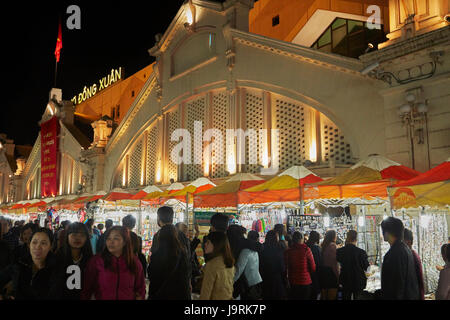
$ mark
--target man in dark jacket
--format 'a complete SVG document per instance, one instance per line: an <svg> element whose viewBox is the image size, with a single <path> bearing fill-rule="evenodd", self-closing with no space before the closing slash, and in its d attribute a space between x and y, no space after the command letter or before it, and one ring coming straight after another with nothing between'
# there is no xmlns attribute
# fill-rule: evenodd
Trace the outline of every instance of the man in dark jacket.
<svg viewBox="0 0 450 320"><path fill-rule="evenodd" d="M381 224L384 240L390 243L390 249L384 256L381 273L381 298L384 300L420 300L419 288L416 274L413 254L406 244L402 241L403 239L404 227L402 221L393 217L387 217Z"/></svg>
<svg viewBox="0 0 450 320"><path fill-rule="evenodd" d="M190 258L191 257L190 242L183 232L177 230L177 236L186 253L181 261L177 261L178 265L172 270L167 270L167 264L174 261L167 261L167 252L170 250L167 243L159 242L160 234L162 229L170 225L175 228L173 225L173 219L174 213L172 207L163 206L158 209L157 214L157 222L161 229L154 235L152 243L150 261L147 269L148 277L150 281L149 295L149 299L164 299L187 300L191 300L191 284L192 270ZM161 282L161 277L157 276L164 270L165 274L172 273L166 283Z"/></svg>
<svg viewBox="0 0 450 320"><path fill-rule="evenodd" d="M104 233L101 235L97 242L96 251L96 253L101 253L103 250L106 244L106 236L105 238L106 231L108 231L112 226L113 228L113 220L109 219L105 221L105 225L106 229Z"/></svg>
<svg viewBox="0 0 450 320"><path fill-rule="evenodd" d="M340 279L340 283L343 287L343 300L352 300L353 295L353 300L357 300L366 286L367 280L365 273L369 266L368 257L366 251L356 246L357 242L357 233L354 229L347 232L346 243L344 247L337 249L336 257L341 266Z"/></svg>
<svg viewBox="0 0 450 320"><path fill-rule="evenodd" d="M425 300L425 296L424 281L422 263L420 258L417 252L416 252L412 249L413 241L413 236L412 232L408 229L405 228L404 233L404 241L410 249L412 253L414 258L415 266L416 273L418 280L420 295L421 300Z"/></svg>

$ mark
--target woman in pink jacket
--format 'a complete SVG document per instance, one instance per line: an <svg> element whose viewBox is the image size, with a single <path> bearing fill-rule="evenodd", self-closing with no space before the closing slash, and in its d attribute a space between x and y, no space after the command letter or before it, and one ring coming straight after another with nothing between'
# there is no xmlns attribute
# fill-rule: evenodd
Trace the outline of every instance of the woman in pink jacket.
<svg viewBox="0 0 450 320"><path fill-rule="evenodd" d="M114 226L105 233L106 245L103 252L99 253L90 259L86 268L83 288L81 295L81 300L89 300L94 296L96 300L143 300L145 297L145 280L142 265L133 252L129 232L127 229L121 226Z"/></svg>

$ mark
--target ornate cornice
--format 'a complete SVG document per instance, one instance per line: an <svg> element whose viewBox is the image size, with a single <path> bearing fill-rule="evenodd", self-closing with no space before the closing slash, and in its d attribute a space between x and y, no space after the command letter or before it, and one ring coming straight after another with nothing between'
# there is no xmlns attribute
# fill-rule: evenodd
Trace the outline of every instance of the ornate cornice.
<svg viewBox="0 0 450 320"><path fill-rule="evenodd" d="M299 45L273 39L234 29L231 30L234 41L241 44L267 51L273 54L288 57L297 60L317 65L331 69L348 73L362 77L364 77L360 72L363 66L359 60L326 53Z"/></svg>
<svg viewBox="0 0 450 320"><path fill-rule="evenodd" d="M360 59L366 67L367 66L377 62L381 63L425 49L442 44L450 44L450 26L449 26L426 33L397 43L376 51L362 55Z"/></svg>
<svg viewBox="0 0 450 320"><path fill-rule="evenodd" d="M28 156L27 162L23 171L22 176L28 176L34 163L36 159L37 153L40 152L41 142L40 135L40 131L35 142L32 150L29 157Z"/></svg>
<svg viewBox="0 0 450 320"><path fill-rule="evenodd" d="M152 91L155 87L157 82L154 72L153 72L143 89L140 92L138 96L133 103L124 119L114 133L105 149L108 154L114 148L118 142L131 125L137 114L141 109L143 105Z"/></svg>

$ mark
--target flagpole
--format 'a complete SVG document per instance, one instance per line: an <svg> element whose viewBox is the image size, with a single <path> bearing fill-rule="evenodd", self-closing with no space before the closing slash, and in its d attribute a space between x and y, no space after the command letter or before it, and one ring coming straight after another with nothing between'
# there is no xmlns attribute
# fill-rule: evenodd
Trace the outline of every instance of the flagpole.
<svg viewBox="0 0 450 320"><path fill-rule="evenodd" d="M58 62L55 58L55 73L54 84L54 88L56 88L57 78L57 70Z"/></svg>

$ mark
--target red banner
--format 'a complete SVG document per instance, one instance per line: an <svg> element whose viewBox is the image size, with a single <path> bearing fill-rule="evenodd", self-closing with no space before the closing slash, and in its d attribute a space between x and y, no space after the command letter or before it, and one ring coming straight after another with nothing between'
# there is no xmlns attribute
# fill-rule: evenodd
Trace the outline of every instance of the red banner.
<svg viewBox="0 0 450 320"><path fill-rule="evenodd" d="M55 116L46 122L41 124L41 195L44 197L56 196L58 192L58 183L59 179L58 174L58 141L59 141L58 137L60 129L58 118Z"/></svg>

